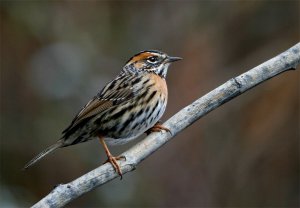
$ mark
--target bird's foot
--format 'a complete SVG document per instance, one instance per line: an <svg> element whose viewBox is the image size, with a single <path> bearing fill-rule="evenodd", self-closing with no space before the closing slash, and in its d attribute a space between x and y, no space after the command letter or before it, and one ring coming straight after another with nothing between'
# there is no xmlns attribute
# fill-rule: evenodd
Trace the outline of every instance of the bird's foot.
<svg viewBox="0 0 300 208"><path fill-rule="evenodd" d="M108 159L103 163L107 163L107 162L111 163L111 164L115 170L119 175L121 178L122 180L122 172L120 167L118 163L117 164L117 160L121 160L122 159L126 160L126 157L124 156L119 156L115 157L111 155L108 155Z"/></svg>
<svg viewBox="0 0 300 208"><path fill-rule="evenodd" d="M171 134L172 134L170 130L171 129L169 129L165 127L161 124L159 123L161 122L157 122L154 126L147 130L145 133L148 135L153 132L159 132L163 130L170 133Z"/></svg>

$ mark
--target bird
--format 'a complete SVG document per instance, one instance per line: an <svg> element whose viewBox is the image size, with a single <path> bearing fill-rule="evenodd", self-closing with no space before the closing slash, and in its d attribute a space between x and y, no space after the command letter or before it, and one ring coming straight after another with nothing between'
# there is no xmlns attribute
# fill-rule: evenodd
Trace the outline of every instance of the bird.
<svg viewBox="0 0 300 208"><path fill-rule="evenodd" d="M170 56L163 52L156 50L146 50L138 53L131 57L126 63L116 78L111 81L79 111L70 124L62 133L62 137L52 145L41 152L26 164L23 169L27 169L47 155L58 149L88 141L94 138L98 138L105 151L107 158L106 162L110 162L115 171L122 177L121 169L117 161L121 159L127 159L123 156L113 156L107 146L122 145L138 137L144 133L148 134L152 132L163 131L171 131L160 123L160 119L165 111L168 98L168 91L166 81L168 69L171 63L181 60L183 58Z"/></svg>

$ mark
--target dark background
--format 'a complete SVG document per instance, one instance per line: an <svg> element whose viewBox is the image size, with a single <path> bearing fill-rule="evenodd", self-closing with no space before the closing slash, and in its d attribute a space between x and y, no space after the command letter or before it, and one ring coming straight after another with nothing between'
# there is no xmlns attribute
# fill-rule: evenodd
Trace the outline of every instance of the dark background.
<svg viewBox="0 0 300 208"><path fill-rule="evenodd" d="M97 140L63 149L46 158L26 172L21 171L22 166L36 154L59 138L62 130L67 127L79 109L109 81L117 75L128 58L139 51L147 49L159 49L171 55L183 57L183 61L172 65L168 75L169 101L163 121L182 108L229 79L252 68L287 49L299 41L299 1L162 1L158 2L120 1L1 1L0 7L1 41L1 145L0 207L20 207L32 205L52 190L56 184L68 182L97 167L106 159L101 146ZM282 74L253 89L214 111L197 122L138 166L136 171L125 175L123 181L115 180L70 203L67 207L124 207L128 206L153 207L299 207L299 70ZM110 148L116 155L132 146L136 141L127 145Z"/></svg>

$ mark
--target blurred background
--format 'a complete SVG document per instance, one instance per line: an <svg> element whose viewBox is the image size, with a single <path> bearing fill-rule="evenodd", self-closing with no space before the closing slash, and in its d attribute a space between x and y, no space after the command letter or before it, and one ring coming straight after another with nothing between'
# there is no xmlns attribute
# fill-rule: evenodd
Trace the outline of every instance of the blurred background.
<svg viewBox="0 0 300 208"><path fill-rule="evenodd" d="M163 121L182 108L219 85L284 51L299 41L299 1L184 1L146 1L142 2L134 1L2 1L0 6L1 44L1 146L0 207L26 207L32 205L51 191L56 184L69 182L99 166L106 158L103 150L97 140L63 149L47 157L24 173L21 168L35 155L58 139L78 111L91 98L109 81L115 77L129 58L141 50L157 49L185 59L171 66L167 79L169 90L169 102ZM115 180L93 191L70 203L67 207L273 207L299 207L299 69L273 78L212 112L181 133L174 139L138 166L135 171L125 175L122 181ZM110 148L116 156L134 145L138 140L123 146Z"/></svg>

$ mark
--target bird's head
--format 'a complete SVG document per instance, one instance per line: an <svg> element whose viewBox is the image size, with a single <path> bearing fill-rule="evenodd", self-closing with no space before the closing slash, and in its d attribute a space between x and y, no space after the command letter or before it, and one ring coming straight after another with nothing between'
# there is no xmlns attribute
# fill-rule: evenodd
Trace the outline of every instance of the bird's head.
<svg viewBox="0 0 300 208"><path fill-rule="evenodd" d="M153 50L149 50L147 51L143 51L135 55L129 59L123 69L124 71L128 71L134 73L154 73L162 77L162 78L166 78L168 68L171 63L175 61L181 60L183 58L177 57L173 57L169 56L165 53L159 51Z"/></svg>

